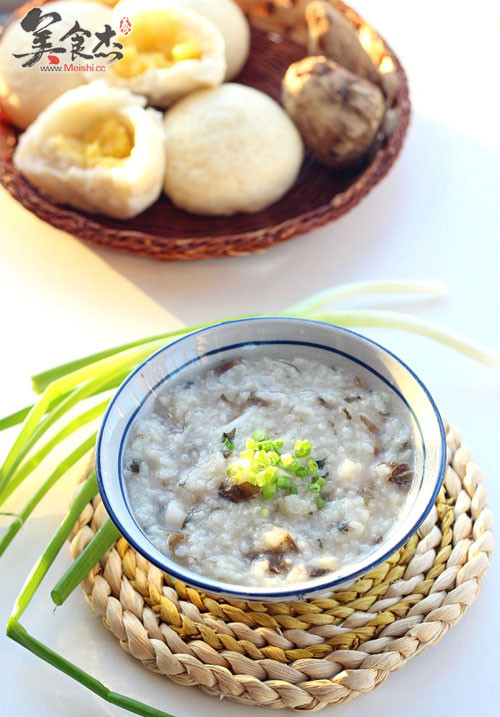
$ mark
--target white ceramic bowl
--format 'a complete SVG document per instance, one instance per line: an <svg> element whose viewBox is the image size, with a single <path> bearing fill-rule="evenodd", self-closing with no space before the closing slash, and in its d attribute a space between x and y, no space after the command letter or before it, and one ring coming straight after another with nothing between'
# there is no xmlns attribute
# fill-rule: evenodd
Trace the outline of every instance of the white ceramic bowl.
<svg viewBox="0 0 500 717"><path fill-rule="evenodd" d="M106 411L97 441L96 468L100 492L109 515L125 538L143 555L162 570L206 592L236 599L263 601L294 600L330 592L364 574L386 559L414 534L434 504L441 485L446 464L446 440L441 418L432 397L417 376L399 359L380 345L352 331L329 324L310 320L282 317L265 317L224 322L189 334L164 347L139 366L120 386ZM393 529L372 553L325 576L287 587L251 587L225 583L196 573L162 553L153 545L137 523L129 503L123 475L123 453L131 426L141 412L149 410L159 387L168 388L168 382L189 367L198 364L203 370L238 357L243 346L260 345L263 351L286 358L300 352L318 360L327 353L340 355L352 362L359 377L372 373L405 403L410 412L416 455L415 477L405 505Z"/></svg>

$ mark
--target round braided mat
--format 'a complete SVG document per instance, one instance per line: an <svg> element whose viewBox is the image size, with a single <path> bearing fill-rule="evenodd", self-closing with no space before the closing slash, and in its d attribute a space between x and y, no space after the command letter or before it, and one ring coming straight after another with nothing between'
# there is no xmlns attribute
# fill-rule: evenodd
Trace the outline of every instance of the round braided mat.
<svg viewBox="0 0 500 717"><path fill-rule="evenodd" d="M480 470L454 427L447 425L448 461L444 484L433 509L417 533L396 554L347 588L326 598L283 604L244 603L211 597L170 578L148 562L121 538L81 584L94 612L119 641L121 646L149 669L166 675L179 684L197 686L210 695L224 696L239 703L271 707L315 710L342 702L378 686L393 671L437 641L456 623L476 598L489 565L493 546L492 519ZM83 510L72 538L71 549L75 559L107 517L99 496Z"/></svg>

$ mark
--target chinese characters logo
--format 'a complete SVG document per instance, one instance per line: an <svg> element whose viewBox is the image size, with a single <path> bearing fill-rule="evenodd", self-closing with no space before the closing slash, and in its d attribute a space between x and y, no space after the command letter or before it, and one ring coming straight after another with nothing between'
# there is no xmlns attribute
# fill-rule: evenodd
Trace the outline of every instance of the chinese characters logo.
<svg viewBox="0 0 500 717"><path fill-rule="evenodd" d="M50 65L59 65L61 55L70 56L72 61L101 59L110 64L123 58L123 45L115 39L117 33L109 24L105 24L102 31L91 32L83 27L76 21L68 31L61 34L57 27L62 18L58 12L54 11L43 12L40 8L35 7L28 12L21 22L22 29L27 33L32 34L30 51L19 54L14 53L14 57L23 60L22 67L30 68L38 64L46 55ZM132 27L129 18L122 18L120 29L124 35L130 33ZM123 32L121 28L122 23L127 32Z"/></svg>

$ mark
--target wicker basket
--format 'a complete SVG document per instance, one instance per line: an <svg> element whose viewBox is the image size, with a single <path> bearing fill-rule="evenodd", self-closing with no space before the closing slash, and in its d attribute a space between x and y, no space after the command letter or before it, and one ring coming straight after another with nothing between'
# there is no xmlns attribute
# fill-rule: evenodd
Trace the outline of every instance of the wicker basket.
<svg viewBox="0 0 500 717"><path fill-rule="evenodd" d="M338 0L329 1L343 12L356 28L363 28L363 35L370 37L370 53L377 64L388 56L392 59L400 81L398 92L394 102L397 120L390 136L384 140L363 167L346 172L334 172L321 165L308 154L295 186L278 202L257 214L242 214L231 217L199 217L178 209L164 196L140 216L126 222L85 214L54 204L36 191L13 167L12 156L17 139L17 131L0 116L0 183L21 203L40 218L67 232L92 243L132 254L165 260L190 259L246 254L265 250L274 244L323 225L343 215L359 202L388 172L401 148L409 121L410 109L406 76L398 59L378 34L353 10ZM279 100L281 79L289 64L305 55L306 29L304 11L308 0L238 0L249 19L252 29L252 46L249 60L238 81L256 87ZM24 15L26 5L18 12Z"/></svg>

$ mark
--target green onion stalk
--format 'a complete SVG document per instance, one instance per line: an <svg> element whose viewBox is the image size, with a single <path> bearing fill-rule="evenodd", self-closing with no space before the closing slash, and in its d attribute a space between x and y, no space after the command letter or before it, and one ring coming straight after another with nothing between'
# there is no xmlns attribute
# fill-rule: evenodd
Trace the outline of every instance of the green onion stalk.
<svg viewBox="0 0 500 717"><path fill-rule="evenodd" d="M38 469L43 477L43 465L55 450L73 436L101 418L111 397L111 393L135 367L160 348L192 331L219 323L221 319L137 340L54 367L32 377L32 384L38 400L0 420L0 431L20 425L20 429L0 469L0 507ZM435 324L400 313L367 309L336 310L329 307L336 302L350 297L371 294L402 294L442 296L444 292L443 284L419 281L376 281L348 284L320 292L282 311L280 315L316 319L349 328L382 327L408 331L430 338L485 364L500 367L499 357ZM113 692L100 682L31 636L19 621L78 519L84 507L97 494L96 475L92 474L83 485L70 510L30 573L17 599L7 627L7 635L42 659L82 684L108 702L145 717L172 717L143 703ZM94 448L96 431L93 425L87 435L69 452L45 478L39 479L28 502L17 512L0 512L11 520L0 540L0 555L5 551L36 507L64 475ZM118 538L118 530L108 519L52 590L51 595L56 605L61 605ZM83 410L48 437L47 433L64 419L69 411L83 404ZM281 475L282 488L297 490ZM89 408L86 402L101 395L103 399ZM325 503L319 495L316 508L321 509Z"/></svg>
<svg viewBox="0 0 500 717"><path fill-rule="evenodd" d="M83 485L71 508L42 554L31 570L17 598L8 622L6 632L7 636L18 643L38 657L83 685L109 703L120 707L132 713L146 717L171 717L173 716L132 698L113 692L101 682L45 645L30 634L21 623L20 619L27 608L44 578L71 532L85 506L97 493L96 473L92 473ZM80 557L85 556L85 564L83 570L88 572L98 561L97 555L111 539L116 540L116 534L106 536L106 540L102 542L102 533L99 541L92 541L94 547L87 547ZM68 581L60 581L63 593L68 591ZM100 530L95 536L98 538Z"/></svg>

